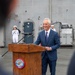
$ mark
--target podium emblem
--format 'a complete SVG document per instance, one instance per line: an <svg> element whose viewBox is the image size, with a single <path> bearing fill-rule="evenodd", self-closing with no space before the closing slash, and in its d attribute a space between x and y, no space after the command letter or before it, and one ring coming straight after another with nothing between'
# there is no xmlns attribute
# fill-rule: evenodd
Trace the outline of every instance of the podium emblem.
<svg viewBox="0 0 75 75"><path fill-rule="evenodd" d="M24 68L25 64L23 60L21 59L17 59L15 62L16 67L20 69Z"/></svg>

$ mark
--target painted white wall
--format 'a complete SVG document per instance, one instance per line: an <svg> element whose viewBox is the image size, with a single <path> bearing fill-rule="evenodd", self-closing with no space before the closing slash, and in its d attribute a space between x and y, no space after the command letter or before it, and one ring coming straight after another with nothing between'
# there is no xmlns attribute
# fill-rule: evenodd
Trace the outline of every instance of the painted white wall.
<svg viewBox="0 0 75 75"><path fill-rule="evenodd" d="M75 16L74 18L75 14L75 9L74 11L75 7L75 0L18 0L20 1L17 8L16 9L15 14L18 15L18 20L22 22L19 24L21 25L19 25L22 32L23 32L22 28L23 30L23 24L26 20L27 22L29 18L30 20L28 21L33 21L34 23L34 36L35 34L34 41L35 41L37 37L39 30L39 26L43 25L42 24L43 19L48 17L49 19L50 17L53 22L59 21L59 22L72 24L74 29L75 29ZM16 23L18 26L18 21L17 22L14 18L14 22L12 19L11 21L13 22L10 22L10 25L6 27L6 44L7 46L10 42L11 43L11 35L10 37L11 33L12 26ZM10 38L10 41L9 40Z"/></svg>
<svg viewBox="0 0 75 75"><path fill-rule="evenodd" d="M5 43L4 38L4 27L2 28L0 28L0 47L4 47L4 41Z"/></svg>

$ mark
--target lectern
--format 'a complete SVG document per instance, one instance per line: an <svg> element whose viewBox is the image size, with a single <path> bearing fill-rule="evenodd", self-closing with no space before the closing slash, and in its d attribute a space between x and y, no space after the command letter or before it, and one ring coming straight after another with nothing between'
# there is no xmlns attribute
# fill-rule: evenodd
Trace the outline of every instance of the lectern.
<svg viewBox="0 0 75 75"><path fill-rule="evenodd" d="M13 52L13 75L42 75L42 64L41 61L42 63L41 58L42 60L41 56L41 52L45 50L45 48L44 47L32 44L9 44L8 46L8 50L12 52Z"/></svg>

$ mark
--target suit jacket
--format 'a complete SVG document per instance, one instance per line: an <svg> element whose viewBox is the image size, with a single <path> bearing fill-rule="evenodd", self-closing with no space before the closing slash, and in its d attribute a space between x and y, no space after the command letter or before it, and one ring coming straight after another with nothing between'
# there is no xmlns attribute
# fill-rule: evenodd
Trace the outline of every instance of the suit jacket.
<svg viewBox="0 0 75 75"><path fill-rule="evenodd" d="M53 49L51 51L47 51L47 50L43 52L42 53L42 59L44 56L46 52L48 56L51 61L53 60L57 60L57 48L61 47L60 46L60 39L57 32L56 32L52 30L50 30L49 37L48 38L48 42L45 41L45 30L44 30L40 32L36 41L35 44L39 45L41 42L41 45L45 47L46 46L51 47Z"/></svg>
<svg viewBox="0 0 75 75"><path fill-rule="evenodd" d="M67 75L75 75L75 51L70 61L67 72Z"/></svg>

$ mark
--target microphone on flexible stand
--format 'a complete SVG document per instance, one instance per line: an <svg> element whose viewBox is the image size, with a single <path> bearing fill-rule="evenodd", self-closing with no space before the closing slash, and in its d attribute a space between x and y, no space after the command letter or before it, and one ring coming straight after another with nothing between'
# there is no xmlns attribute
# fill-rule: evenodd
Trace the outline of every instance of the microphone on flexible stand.
<svg viewBox="0 0 75 75"><path fill-rule="evenodd" d="M19 43L23 38L24 40L25 35L31 35L33 33L24 32L26 33L20 33L24 35L18 42L17 44L19 44Z"/></svg>
<svg viewBox="0 0 75 75"><path fill-rule="evenodd" d="M24 39L25 36L24 36L16 43L14 44L19 44L19 42L23 39ZM5 53L0 56L2 57L9 52L7 50ZM20 33L25 35L27 34L25 33Z"/></svg>
<svg viewBox="0 0 75 75"><path fill-rule="evenodd" d="M25 32L27 33L22 33L20 34L27 35L32 35L34 34L27 32L29 33ZM25 36L24 36L16 43L14 44L19 44L20 41L23 40ZM8 51L5 52L5 53L0 56L3 57L4 55L8 53Z"/></svg>

